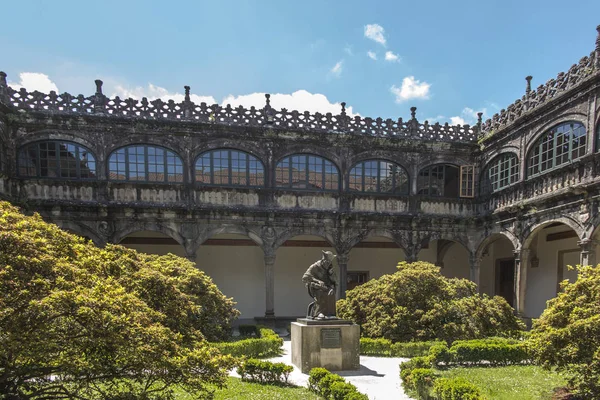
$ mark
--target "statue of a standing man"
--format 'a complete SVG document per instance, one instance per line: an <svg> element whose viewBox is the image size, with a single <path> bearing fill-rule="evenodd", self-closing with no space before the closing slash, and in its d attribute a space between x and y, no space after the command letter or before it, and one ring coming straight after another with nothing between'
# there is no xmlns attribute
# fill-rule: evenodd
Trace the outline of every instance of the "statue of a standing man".
<svg viewBox="0 0 600 400"><path fill-rule="evenodd" d="M308 306L307 318L317 319L336 318L336 289L338 284L333 267L333 261L336 255L329 251L323 251L322 259L311 265L303 275L302 280L306 285L309 294L315 301Z"/></svg>

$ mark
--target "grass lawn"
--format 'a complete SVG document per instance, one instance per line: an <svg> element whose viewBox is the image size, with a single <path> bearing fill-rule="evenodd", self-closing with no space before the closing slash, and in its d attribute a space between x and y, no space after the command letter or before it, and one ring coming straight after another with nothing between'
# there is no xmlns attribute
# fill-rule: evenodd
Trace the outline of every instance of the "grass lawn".
<svg viewBox="0 0 600 400"><path fill-rule="evenodd" d="M281 399L292 400L322 400L320 397L303 387L285 387L269 385L263 385L255 383L244 382L237 378L230 377L227 388L222 390L215 391L215 400L235 399L238 400L256 399L261 400ZM183 392L179 392L176 396L177 400L191 400L192 397Z"/></svg>
<svg viewBox="0 0 600 400"><path fill-rule="evenodd" d="M443 377L462 377L466 379L479 387L487 398L491 400L529 400L550 399L553 388L564 386L566 383L566 379L554 371L545 370L537 366L509 366L507 367L493 367L454 368L442 372Z"/></svg>

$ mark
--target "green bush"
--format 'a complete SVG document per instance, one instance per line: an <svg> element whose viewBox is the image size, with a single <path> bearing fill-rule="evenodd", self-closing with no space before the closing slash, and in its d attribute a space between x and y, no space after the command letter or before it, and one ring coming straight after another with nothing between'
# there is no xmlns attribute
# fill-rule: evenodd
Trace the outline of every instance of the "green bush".
<svg viewBox="0 0 600 400"><path fill-rule="evenodd" d="M432 388L435 381L438 377L440 375L430 368L414 368L408 376L406 380L402 383L405 388L416 392L418 399L428 399L430 390Z"/></svg>
<svg viewBox="0 0 600 400"><path fill-rule="evenodd" d="M260 337L256 338L250 338L229 342L217 342L212 344L223 354L227 354L236 357L261 358L271 357L279 355L283 344L283 339L278 336L275 332L267 328L259 328L258 330Z"/></svg>
<svg viewBox="0 0 600 400"><path fill-rule="evenodd" d="M586 267L578 267L578 279L573 283L563 282L561 291L557 297L547 302L547 307L538 320L534 321L533 329L528 341L530 350L538 362L546 366L556 366L561 370L566 371L571 377L569 384L574 387L578 395L585 399L600 398L600 267Z"/></svg>
<svg viewBox="0 0 600 400"><path fill-rule="evenodd" d="M357 392L357 388L352 384L342 381L336 381L331 385L330 390L330 395L331 399L336 400L343 400L347 399L350 394Z"/></svg>
<svg viewBox="0 0 600 400"><path fill-rule="evenodd" d="M332 373L323 368L312 368L309 372L309 379L308 381L309 389L314 392L318 393L319 391L319 384L322 379L326 376Z"/></svg>
<svg viewBox="0 0 600 400"><path fill-rule="evenodd" d="M173 255L161 256L146 255L121 246L109 245L101 249L79 237L60 230L56 225L45 223L39 215L25 216L7 202L0 202L0 372L0 393L9 398L29 399L70 398L103 399L108 392L115 398L154 398L167 396L176 386L199 397L207 393L207 385L222 387L227 379L227 370L233 366L233 357L222 356L205 338L217 339L230 330L230 321L239 314L233 307L233 301L222 294L209 278L187 260Z"/></svg>
<svg viewBox="0 0 600 400"><path fill-rule="evenodd" d="M429 352L429 356L433 365L438 368L441 364L448 365L452 363L454 359L453 355L447 345L444 343L442 344L438 344L430 348Z"/></svg>
<svg viewBox="0 0 600 400"><path fill-rule="evenodd" d="M432 361L430 357L416 357L407 361L400 363L400 377L402 381L405 381L412 372L412 370L419 368L432 368Z"/></svg>
<svg viewBox="0 0 600 400"><path fill-rule="evenodd" d="M313 391L326 399L341 400L368 400L367 396L359 392L355 386L347 382L341 377L323 368L313 368L309 373L309 379L308 381L309 389Z"/></svg>
<svg viewBox="0 0 600 400"><path fill-rule="evenodd" d="M459 339L472 339L493 336L506 336L517 335L525 328L523 323L514 315L514 311L503 298L477 294L476 284L465 279L446 278L440 274L438 267L425 262L406 263L400 262L396 273L372 280L346 292L346 298L338 301L337 305L338 315L342 318L351 320L361 326L363 336L370 338L382 338L397 342L419 341L440 339L449 342Z"/></svg>
<svg viewBox="0 0 600 400"><path fill-rule="evenodd" d="M481 390L476 386L462 378L441 378L436 380L433 386L433 393L437 400L484 400Z"/></svg>
<svg viewBox="0 0 600 400"><path fill-rule="evenodd" d="M247 359L237 368L237 372L241 376L242 380L253 381L261 383L288 383L289 374L293 371L293 367L285 364L286 363L275 363L254 359Z"/></svg>
<svg viewBox="0 0 600 400"><path fill-rule="evenodd" d="M444 342L438 341L405 342L392 343L390 340L381 338L360 338L360 350L362 355L385 357L404 357L409 358L427 355L431 347Z"/></svg>
<svg viewBox="0 0 600 400"><path fill-rule="evenodd" d="M462 342L457 344L453 344L449 351L452 357L452 362L464 365L476 365L486 363L493 365L504 365L519 364L529 361L530 357L525 344L513 344L487 343L476 340L466 342Z"/></svg>

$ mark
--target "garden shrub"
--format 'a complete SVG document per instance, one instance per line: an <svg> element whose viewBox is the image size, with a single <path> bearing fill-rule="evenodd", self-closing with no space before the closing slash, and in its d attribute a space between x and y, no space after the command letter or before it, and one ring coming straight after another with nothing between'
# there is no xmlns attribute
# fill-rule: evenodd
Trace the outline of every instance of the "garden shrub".
<svg viewBox="0 0 600 400"><path fill-rule="evenodd" d="M529 361L530 357L525 344L513 344L487 343L476 340L464 342L453 344L449 351L453 362L464 365L475 365L487 363L494 365L503 365L520 364L524 362Z"/></svg>
<svg viewBox="0 0 600 400"><path fill-rule="evenodd" d="M439 374L434 370L430 368L414 368L408 376L406 380L402 382L404 387L409 390L415 391L419 399L428 399L430 390L432 388L435 381L438 378Z"/></svg>
<svg viewBox="0 0 600 400"><path fill-rule="evenodd" d="M288 383L289 374L293 371L293 367L285 364L286 363L275 363L254 359L247 359L237 368L237 372L241 376L242 380L253 381L261 383Z"/></svg>
<svg viewBox="0 0 600 400"><path fill-rule="evenodd" d="M490 336L506 336L517 335L526 328L505 300L498 296L491 298L486 295L477 294L477 284L465 279L447 278L441 275L438 267L426 262L400 262L394 274L385 275L378 279L373 279L347 292L345 299L340 299L337 304L338 315L342 318L351 320L361 326L362 336L370 338L383 338L396 342L421 341L439 339L450 343L458 339L472 339Z"/></svg>
<svg viewBox="0 0 600 400"><path fill-rule="evenodd" d="M478 387L462 378L438 378L433 385L433 394L437 400L483 400L485 399Z"/></svg>
<svg viewBox="0 0 600 400"><path fill-rule="evenodd" d="M0 202L0 372L0 393L9 398L27 399L70 398L103 399L108 392L115 398L155 398L168 396L175 386L197 396L210 394L206 384L221 388L227 380L227 370L233 366L232 357L222 355L204 339L220 339L230 328L230 321L239 314L233 307L233 301L222 294L209 278L187 260L176 256L149 256L117 245L109 245L101 249L82 238L60 230L56 225L45 223L39 215L25 216L7 202Z"/></svg>
<svg viewBox="0 0 600 400"><path fill-rule="evenodd" d="M221 342L211 343L223 354L227 354L236 357L263 358L276 356L280 354L283 343L283 339L278 336L275 332L267 328L258 328L259 336L261 337L253 338L249 338L228 342Z"/></svg>
<svg viewBox="0 0 600 400"><path fill-rule="evenodd" d="M432 368L432 361L430 357L416 357L407 361L400 363L400 377L402 381L406 381L407 377L411 374L412 370L419 368Z"/></svg>
<svg viewBox="0 0 600 400"><path fill-rule="evenodd" d="M428 354L430 348L436 344L445 343L440 341L405 342L392 343L390 340L381 338L360 338L360 351L362 356L363 355L385 357L403 357L410 358L420 356L424 356Z"/></svg>
<svg viewBox="0 0 600 400"><path fill-rule="evenodd" d="M439 367L441 364L445 365L449 365L454 359L453 355L447 345L445 343L432 346L429 350L429 357L432 363L435 367Z"/></svg>
<svg viewBox="0 0 600 400"><path fill-rule="evenodd" d="M532 332L528 341L530 350L538 362L547 367L556 366L561 370L567 372L570 377L569 384L575 389L575 393L584 398L600 398L600 267L586 267L578 267L578 278L573 284L565 280L561 285L562 289L557 297L547 302L547 307L538 320L534 321Z"/></svg>
<svg viewBox="0 0 600 400"><path fill-rule="evenodd" d="M341 400L368 400L367 396L359 392L355 386L345 381L342 377L323 368L314 368L310 370L308 383L309 389L313 391L326 399Z"/></svg>

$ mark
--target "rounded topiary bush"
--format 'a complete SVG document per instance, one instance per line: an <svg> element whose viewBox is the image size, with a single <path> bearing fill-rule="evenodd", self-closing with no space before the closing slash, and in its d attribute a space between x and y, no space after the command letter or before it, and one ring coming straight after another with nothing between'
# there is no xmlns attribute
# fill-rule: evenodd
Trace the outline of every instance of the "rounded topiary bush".
<svg viewBox="0 0 600 400"><path fill-rule="evenodd" d="M382 337L396 342L401 341L441 339L450 342L459 339L472 339L490 336L504 336L517 334L524 329L523 323L514 315L514 311L504 299L498 296L492 298L478 294L476 284L466 279L448 278L442 276L438 267L426 262L400 262L397 268L397 272L375 279L346 292L346 299L339 300L337 304L338 314L341 318L349 319L361 325L363 336L373 338Z"/></svg>

